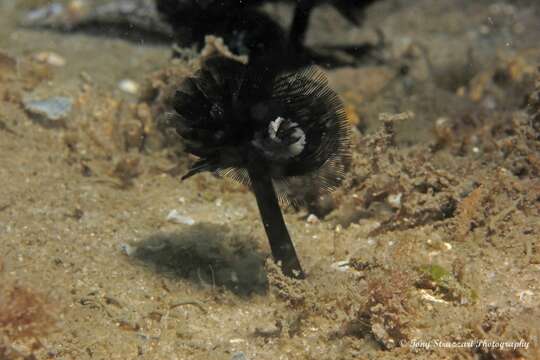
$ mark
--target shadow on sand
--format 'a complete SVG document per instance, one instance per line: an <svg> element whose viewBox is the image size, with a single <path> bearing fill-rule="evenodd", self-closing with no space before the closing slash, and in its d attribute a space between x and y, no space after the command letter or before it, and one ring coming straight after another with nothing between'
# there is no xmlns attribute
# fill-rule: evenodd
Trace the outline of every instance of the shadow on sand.
<svg viewBox="0 0 540 360"><path fill-rule="evenodd" d="M267 289L267 282L264 264L266 255L260 252L254 239L247 235L238 233L227 226L208 223L200 223L195 225L186 227L181 231L170 233L161 233L155 234L137 244L133 257L134 258L145 263L157 273L165 273L185 279L202 286L223 286L239 296L248 296L255 293L264 293Z"/></svg>

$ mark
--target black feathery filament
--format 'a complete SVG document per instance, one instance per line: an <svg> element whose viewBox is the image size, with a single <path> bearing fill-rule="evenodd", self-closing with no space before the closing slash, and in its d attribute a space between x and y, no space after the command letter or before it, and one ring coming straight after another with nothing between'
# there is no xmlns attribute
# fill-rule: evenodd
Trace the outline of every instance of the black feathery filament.
<svg viewBox="0 0 540 360"><path fill-rule="evenodd" d="M186 79L175 94L173 115L170 122L184 139L187 151L200 158L182 179L186 178L203 171L209 171L232 178L250 187L255 195L260 213L275 261L280 264L285 275L302 279L304 274L283 218L279 204L292 200L289 189L295 178L307 178L317 181L322 189L330 191L340 184L349 158L350 131L340 99L328 86L324 74L313 66L290 74L271 67L248 65L220 57L214 57L207 60L195 75Z"/></svg>

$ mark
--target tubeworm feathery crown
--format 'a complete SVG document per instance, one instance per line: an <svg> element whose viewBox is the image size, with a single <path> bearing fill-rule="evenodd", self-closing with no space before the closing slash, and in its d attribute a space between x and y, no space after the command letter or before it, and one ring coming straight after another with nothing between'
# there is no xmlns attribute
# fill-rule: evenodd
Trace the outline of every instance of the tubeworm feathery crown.
<svg viewBox="0 0 540 360"><path fill-rule="evenodd" d="M324 190L332 191L344 178L345 165L350 157L350 129L341 101L335 92L328 87L325 75L315 67L308 67L296 73L282 73L270 68L253 68L229 59L216 57L208 60L196 74L183 82L175 97L172 124L185 141L187 151L201 158L183 178L189 177L201 171L211 171L230 177L248 185L250 181L247 168L250 157L254 157L260 162L264 162L274 183L278 189L286 188L290 177L315 176L320 182Z"/></svg>
<svg viewBox="0 0 540 360"><path fill-rule="evenodd" d="M289 273L293 270L301 270L275 198L276 189L281 200L287 201L289 197L286 190L291 179L297 177L308 177L318 180L324 190L332 190L342 181L346 165L350 156L350 129L341 101L335 92L328 87L324 74L315 67L309 67L297 72L282 72L275 68L264 66L249 66L229 59L215 57L207 60L195 75L186 79L176 93L174 101L174 113L170 122L183 138L188 152L200 157L183 179L203 171L211 171L221 175L229 176L251 187L255 193L274 256L283 262L284 273Z"/></svg>

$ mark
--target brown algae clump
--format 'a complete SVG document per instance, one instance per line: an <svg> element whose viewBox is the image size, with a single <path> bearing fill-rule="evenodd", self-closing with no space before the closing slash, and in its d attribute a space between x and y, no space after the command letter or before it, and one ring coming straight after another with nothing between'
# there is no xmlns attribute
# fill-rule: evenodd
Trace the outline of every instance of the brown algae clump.
<svg viewBox="0 0 540 360"><path fill-rule="evenodd" d="M23 358L22 348L29 348L24 353L30 352L38 349L42 347L39 338L47 335L53 330L55 321L51 314L49 305L42 296L28 289L18 286L9 286L4 284L0 286L0 359L8 359ZM34 358L31 354L31 357L24 356L27 359ZM17 344L17 350L13 347Z"/></svg>

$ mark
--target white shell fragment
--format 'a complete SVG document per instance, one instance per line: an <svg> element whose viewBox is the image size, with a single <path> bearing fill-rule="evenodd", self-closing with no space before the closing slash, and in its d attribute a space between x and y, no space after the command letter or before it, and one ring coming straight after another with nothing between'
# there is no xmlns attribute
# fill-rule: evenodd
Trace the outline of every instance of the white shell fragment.
<svg viewBox="0 0 540 360"><path fill-rule="evenodd" d="M139 90L139 84L133 80L129 79L124 79L119 81L118 85L119 89L126 93L134 95L138 94Z"/></svg>
<svg viewBox="0 0 540 360"><path fill-rule="evenodd" d="M350 269L350 267L349 260L341 260L343 261L338 261L331 264L331 268L338 271L343 272L349 271Z"/></svg>
<svg viewBox="0 0 540 360"><path fill-rule="evenodd" d="M420 291L421 298L427 302L445 304L449 304L448 302L442 299L436 297L427 292L426 290L422 289Z"/></svg>
<svg viewBox="0 0 540 360"><path fill-rule="evenodd" d="M242 343L246 341L245 340L240 338L234 338L229 340L229 342L232 344L238 343ZM243 353L242 354L243 356ZM234 357L233 358L234 360Z"/></svg>
<svg viewBox="0 0 540 360"><path fill-rule="evenodd" d="M188 216L183 215L179 213L176 209L172 209L169 213L166 218L167 221L178 224L191 225L195 224L195 220Z"/></svg>
<svg viewBox="0 0 540 360"><path fill-rule="evenodd" d="M526 303L530 303L533 297L534 297L534 293L530 290L525 290L517 293L517 297L518 296L520 301Z"/></svg>

